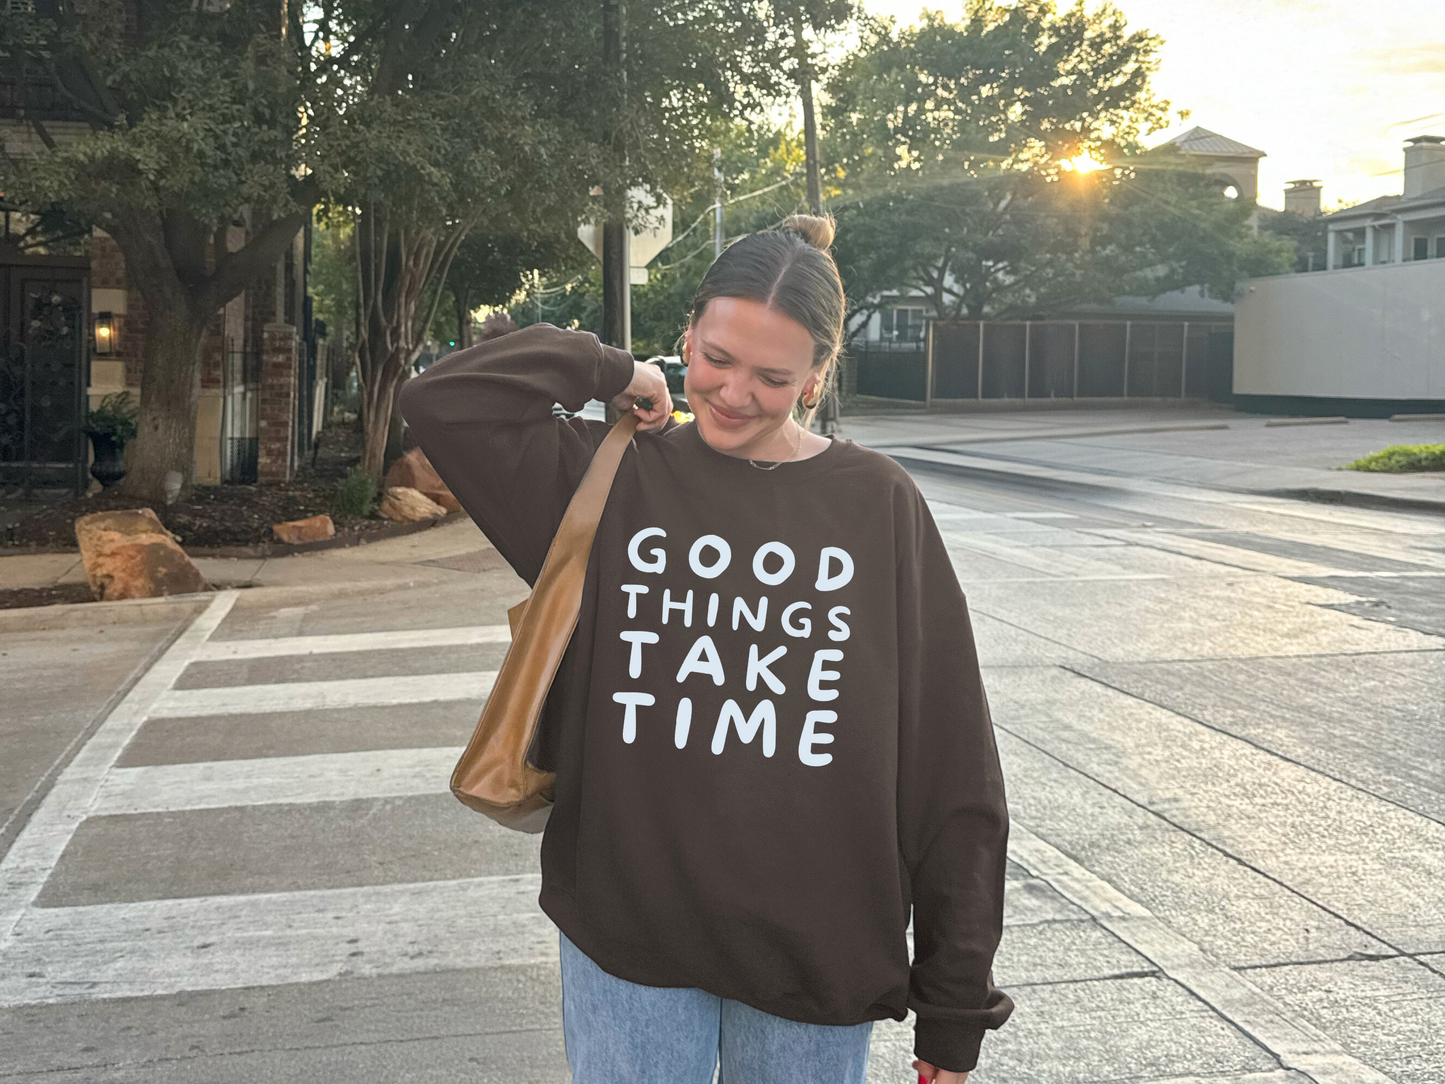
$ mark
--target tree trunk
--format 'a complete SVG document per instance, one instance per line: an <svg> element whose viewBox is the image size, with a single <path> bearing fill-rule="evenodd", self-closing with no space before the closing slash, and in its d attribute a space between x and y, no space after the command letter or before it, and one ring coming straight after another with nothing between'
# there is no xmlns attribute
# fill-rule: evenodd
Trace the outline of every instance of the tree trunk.
<svg viewBox="0 0 1445 1084"><path fill-rule="evenodd" d="M363 395L362 421L363 425L363 450L359 466L380 481L383 476L396 392L403 375L399 367L394 371L383 373Z"/></svg>
<svg viewBox="0 0 1445 1084"><path fill-rule="evenodd" d="M200 383L200 346L205 326L194 326L184 313L153 309L150 313L144 350L138 434L127 460L127 474L119 488L123 494L145 500L166 501L166 475L174 471L180 475L180 489L176 499L188 497L195 480L195 443Z"/></svg>
<svg viewBox="0 0 1445 1084"><path fill-rule="evenodd" d="M472 326L471 313L467 297L457 294L454 290L453 297L455 305L458 329L457 345L458 349L466 349L472 345Z"/></svg>

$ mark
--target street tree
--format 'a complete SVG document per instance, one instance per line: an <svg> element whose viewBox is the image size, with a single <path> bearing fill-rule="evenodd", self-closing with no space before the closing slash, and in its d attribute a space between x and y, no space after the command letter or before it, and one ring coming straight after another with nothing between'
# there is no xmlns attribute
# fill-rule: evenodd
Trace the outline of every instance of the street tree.
<svg viewBox="0 0 1445 1084"><path fill-rule="evenodd" d="M243 0L223 5L196 5L187 0L153 0L72 7L57 0L38 0L32 5L14 5L0 26L0 52L21 69L50 75L60 93L87 117L90 131L61 140L43 133L44 153L0 164L6 198L20 207L63 206L71 217L106 231L120 247L147 311L138 437L130 453L123 491L141 498L164 499L166 474L176 473L184 495L193 483L194 443L200 380L199 349L203 334L221 306L273 269L321 195L320 179L311 166L311 140L305 127L294 50L276 3ZM227 241L233 226L246 230L239 248Z"/></svg>
<svg viewBox="0 0 1445 1084"><path fill-rule="evenodd" d="M1199 174L1181 155L1144 154L1143 136L1166 126L1170 108L1149 88L1161 40L1146 31L1128 31L1123 15L1106 3L1090 11L1081 3L1061 12L1047 0L1026 0L1008 7L993 0L970 0L957 22L928 11L917 25L900 29L891 18L865 21L858 48L841 62L828 85L829 155L845 176L843 196L831 205L840 220L838 256L854 307L849 320L857 328L885 290L910 289L924 294L941 317L1008 317L1037 314L1135 291L1151 294L1198 282L1224 292L1240 269L1274 265L1279 247L1257 240L1247 224L1252 207L1225 198L1221 183Z"/></svg>
<svg viewBox="0 0 1445 1084"><path fill-rule="evenodd" d="M562 240L605 208L603 192L637 186L665 192L693 172L720 117L758 114L789 87L783 64L786 42L772 32L769 13L744 0L662 0L627 5L621 80L603 68L600 6L592 1L481 4L457 0L437 37L405 53L392 86L372 75L387 44L374 40L346 57L347 84L372 88L349 107L354 115L386 118L390 138L364 140L366 154L342 153L349 172L337 198L354 213L360 312L357 365L362 394L365 470L381 471L396 386L411 371L444 296L455 256L473 229L487 236ZM381 0L339 0L330 19L346 21L355 42Z"/></svg>

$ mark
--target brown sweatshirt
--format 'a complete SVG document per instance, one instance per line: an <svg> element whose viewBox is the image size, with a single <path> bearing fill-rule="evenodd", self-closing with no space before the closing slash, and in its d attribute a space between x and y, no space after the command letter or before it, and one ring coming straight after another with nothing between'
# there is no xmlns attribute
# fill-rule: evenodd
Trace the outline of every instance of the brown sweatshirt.
<svg viewBox="0 0 1445 1084"><path fill-rule="evenodd" d="M531 760L556 774L555 801L542 842L542 909L601 968L632 983L699 988L792 1020L841 1026L916 1012L916 1056L951 1071L974 1069L984 1031L1003 1025L1014 1002L993 984L991 965L1001 935L1008 819L1003 782L964 595L929 509L910 476L889 457L835 437L824 452L765 471L707 445L694 424L670 420L664 430L638 433L623 458L593 545L578 626L549 695ZM622 394L634 374L633 358L589 333L538 324L442 358L403 386L399 408L431 462L471 517L521 577L533 584L570 498L609 426L596 420L554 418L554 402L572 410Z"/></svg>

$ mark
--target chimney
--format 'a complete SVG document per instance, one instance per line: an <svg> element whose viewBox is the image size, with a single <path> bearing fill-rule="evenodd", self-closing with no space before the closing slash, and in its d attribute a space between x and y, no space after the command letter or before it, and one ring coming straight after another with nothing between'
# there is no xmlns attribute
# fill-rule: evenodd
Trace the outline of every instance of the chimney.
<svg viewBox="0 0 1445 1084"><path fill-rule="evenodd" d="M1422 135L1406 141L1404 153L1404 169L1403 198L1408 199L1416 198L1426 193L1445 187L1445 137L1430 135Z"/></svg>
<svg viewBox="0 0 1445 1084"><path fill-rule="evenodd" d="M1309 179L1288 181L1284 196L1284 211L1295 213L1307 218L1317 217L1321 211L1321 186L1319 180Z"/></svg>

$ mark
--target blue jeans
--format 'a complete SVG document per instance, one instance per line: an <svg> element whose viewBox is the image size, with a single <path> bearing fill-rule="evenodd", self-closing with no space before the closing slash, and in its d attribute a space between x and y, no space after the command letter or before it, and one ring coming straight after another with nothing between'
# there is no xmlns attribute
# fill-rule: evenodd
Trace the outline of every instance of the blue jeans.
<svg viewBox="0 0 1445 1084"><path fill-rule="evenodd" d="M719 1084L864 1084L873 1022L845 1027L795 1022L695 988L662 988L635 984L606 973L559 931L565 1044L574 1084L710 1084L720 1060Z"/></svg>

